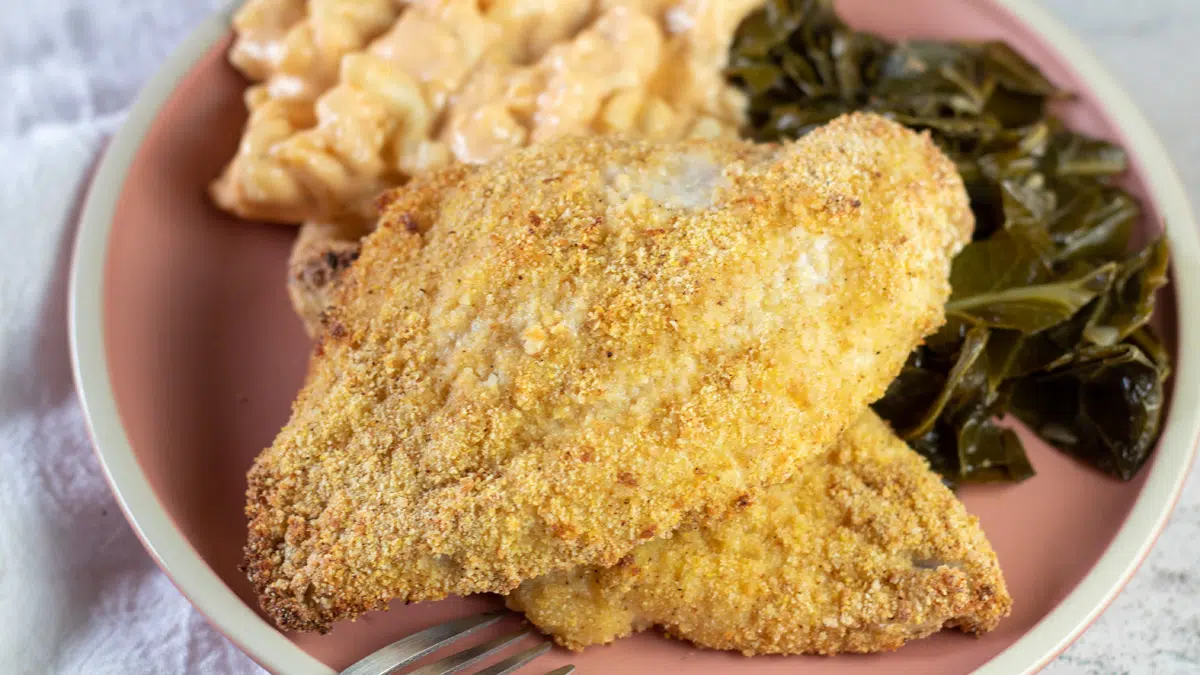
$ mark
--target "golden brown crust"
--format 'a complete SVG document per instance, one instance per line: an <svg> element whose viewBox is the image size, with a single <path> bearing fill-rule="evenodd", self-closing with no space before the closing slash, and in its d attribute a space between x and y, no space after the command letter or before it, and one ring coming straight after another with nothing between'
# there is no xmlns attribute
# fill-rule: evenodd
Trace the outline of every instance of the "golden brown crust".
<svg viewBox="0 0 1200 675"><path fill-rule="evenodd" d="M357 226L310 221L303 224L289 257L287 289L294 309L303 322L307 333L315 339L322 333L325 311L332 305L339 281L359 255L361 244L360 240L367 233L364 229Z"/></svg>
<svg viewBox="0 0 1200 675"><path fill-rule="evenodd" d="M984 633L1010 612L1011 602L997 560L977 522L916 453L899 440L874 413L867 413L844 435L829 456L806 464L792 481L766 489L749 507L725 520L644 544L611 569L579 568L524 582L507 601L560 643L573 649L604 643L654 625L663 626L669 634L711 648L740 651L748 655L887 651L949 626Z"/></svg>
<svg viewBox="0 0 1200 675"><path fill-rule="evenodd" d="M668 534L683 523L723 513L750 491L787 479L801 462L829 446L870 400L880 396L913 347L941 323L950 255L967 240L971 224L966 194L953 166L928 140L879 117L854 114L781 148L733 141L660 146L608 139L567 139L520 150L487 167L454 167L419 178L386 198L380 229L370 235L339 292L291 419L249 472L247 569L265 609L285 628L321 630L392 600L420 601L458 594L511 591L523 580L580 564L611 565L641 542Z"/></svg>

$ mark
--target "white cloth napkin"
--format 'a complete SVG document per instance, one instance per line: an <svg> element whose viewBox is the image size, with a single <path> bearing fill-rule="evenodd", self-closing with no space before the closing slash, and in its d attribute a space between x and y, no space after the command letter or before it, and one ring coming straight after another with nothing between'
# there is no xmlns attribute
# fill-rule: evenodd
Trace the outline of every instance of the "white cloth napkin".
<svg viewBox="0 0 1200 675"><path fill-rule="evenodd" d="M0 517L0 674L262 673L260 669L205 622L155 566L121 516L90 447L71 378L66 321L66 280L78 201L90 167L140 85L195 22L219 3L142 0L126 3L79 0L22 0L0 12L0 245Z"/></svg>
<svg viewBox="0 0 1200 675"><path fill-rule="evenodd" d="M225 2L216 0L14 0L0 12L0 426L0 674L246 674L262 672L195 612L150 560L119 513L91 450L71 381L66 328L66 277L78 200L90 168L140 86L200 18ZM1200 501L1193 486L1161 542L1131 586L1079 642L1047 670L1050 674L1199 673L1200 665ZM1200 5L1192 0L1164 0L1135 8L1123 0L1046 0L1095 44L1132 90L1162 134L1176 140L1171 146L1194 190L1200 183L1200 152L1193 111L1200 109L1200 88L1193 87Z"/></svg>

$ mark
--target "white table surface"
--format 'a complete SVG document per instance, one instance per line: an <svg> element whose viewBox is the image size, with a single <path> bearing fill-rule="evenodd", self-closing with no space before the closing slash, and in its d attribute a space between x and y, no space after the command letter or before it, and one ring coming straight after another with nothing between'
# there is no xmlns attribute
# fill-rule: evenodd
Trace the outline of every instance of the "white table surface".
<svg viewBox="0 0 1200 675"><path fill-rule="evenodd" d="M145 556L96 476L98 467L88 453L66 363L64 276L73 205L85 171L105 138L114 131L141 84L204 14L225 3L218 0L8 0L0 14L0 270L0 306L6 315L0 339L0 491L0 672L140 673L144 672L253 673L261 672L194 613ZM1044 0L1045 4L1077 32L1126 87L1166 142L1194 201L1200 191L1200 0ZM1140 571L1107 612L1045 672L1052 674L1200 674L1200 481L1197 468L1167 529ZM30 460L32 453L46 453L52 460Z"/></svg>

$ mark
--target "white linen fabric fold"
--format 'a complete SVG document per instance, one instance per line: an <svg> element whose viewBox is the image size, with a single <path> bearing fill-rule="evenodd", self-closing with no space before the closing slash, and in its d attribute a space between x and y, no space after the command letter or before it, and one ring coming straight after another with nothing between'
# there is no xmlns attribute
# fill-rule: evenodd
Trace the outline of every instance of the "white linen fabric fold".
<svg viewBox="0 0 1200 675"><path fill-rule="evenodd" d="M91 451L70 374L66 314L66 281L79 199L89 171L141 85L194 24L225 0L16 0L0 11L0 446L0 674L82 673L88 675L159 673L246 674L263 672L197 614L152 562L120 514ZM1200 673L1200 569L1200 500L1194 479L1163 539L1129 588L1077 644L1045 671L1051 675L1125 672ZM1199 55L1200 4L1190 0L1164 0L1135 7L1122 0L1045 0L1096 47L1167 139L1195 196L1200 183L1200 142L1194 128L1194 111L1200 108L1200 89L1191 85Z"/></svg>
<svg viewBox="0 0 1200 675"><path fill-rule="evenodd" d="M68 267L79 202L91 169L139 87L194 23L221 3L147 0L126 3L79 0L24 0L0 13L0 154L0 420L0 673L71 673L218 673L247 674L264 672L197 614L146 553L116 506L92 450L71 378L66 320Z"/></svg>

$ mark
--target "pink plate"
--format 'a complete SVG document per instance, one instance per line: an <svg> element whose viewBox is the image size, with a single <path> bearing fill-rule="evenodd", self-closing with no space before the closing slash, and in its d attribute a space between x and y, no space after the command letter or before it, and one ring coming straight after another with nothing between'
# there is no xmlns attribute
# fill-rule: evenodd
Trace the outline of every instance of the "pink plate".
<svg viewBox="0 0 1200 675"><path fill-rule="evenodd" d="M184 47L180 72L163 74L150 88L100 170L81 226L72 287L72 329L78 381L100 455L124 509L148 548L185 594L221 629L261 663L277 671L319 673L339 669L407 632L500 603L492 597L405 606L339 626L330 635L279 634L248 609L258 610L250 586L237 569L246 532L242 512L246 469L285 421L303 373L310 344L290 309L284 287L285 261L295 228L237 221L213 208L204 189L234 152L246 113L240 98L246 83L223 60L229 41L225 27L214 22ZM1178 369L1166 433L1152 467L1129 484L1113 481L1036 442L1029 442L1038 477L1017 486L967 488L961 494L995 546L1015 600L1014 614L981 640L949 631L886 655L821 658L744 657L702 650L649 633L575 655L557 650L537 663L539 672L573 661L583 672L774 673L966 673L988 663L1008 673L1035 669L1064 647L1112 597L1148 549L1179 490L1195 438L1196 378L1191 358L1177 351ZM1197 246L1187 205L1161 150L1128 104L1061 29L1024 0L905 0L844 0L839 7L853 24L891 37L1002 38L1081 98L1062 111L1073 127L1121 142L1133 152L1135 171L1129 185L1147 205L1144 233L1158 231L1161 216L1169 216L1178 292L1163 293L1159 323L1169 345L1196 343Z"/></svg>

